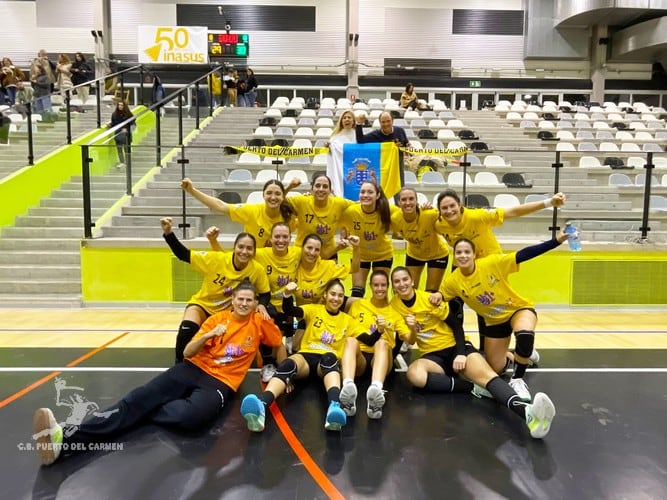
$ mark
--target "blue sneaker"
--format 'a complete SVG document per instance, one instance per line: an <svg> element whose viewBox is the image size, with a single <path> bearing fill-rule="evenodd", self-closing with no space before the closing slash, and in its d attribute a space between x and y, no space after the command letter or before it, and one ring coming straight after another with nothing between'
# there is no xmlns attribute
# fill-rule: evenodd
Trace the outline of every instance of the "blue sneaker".
<svg viewBox="0 0 667 500"><path fill-rule="evenodd" d="M346 414L340 406L339 402L332 401L329 406L326 417L325 424L325 430L339 431L346 423Z"/></svg>
<svg viewBox="0 0 667 500"><path fill-rule="evenodd" d="M265 405L256 395L251 394L244 397L241 404L241 413L247 422L248 429L253 432L262 432L265 427Z"/></svg>

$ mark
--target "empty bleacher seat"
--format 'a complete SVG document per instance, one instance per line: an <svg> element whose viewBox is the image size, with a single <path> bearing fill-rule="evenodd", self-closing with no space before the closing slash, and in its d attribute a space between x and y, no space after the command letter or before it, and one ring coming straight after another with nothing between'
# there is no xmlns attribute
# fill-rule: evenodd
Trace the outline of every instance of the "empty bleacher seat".
<svg viewBox="0 0 667 500"><path fill-rule="evenodd" d="M263 191L252 191L248 196L246 200L247 205L248 204L255 204L264 203Z"/></svg>
<svg viewBox="0 0 667 500"><path fill-rule="evenodd" d="M593 156L581 156L579 162L579 167L601 167L601 164L598 158Z"/></svg>
<svg viewBox="0 0 667 500"><path fill-rule="evenodd" d="M508 208L516 206L520 204L519 199L515 195L506 193L500 193L502 194L497 194L494 198L493 206L497 208Z"/></svg>
<svg viewBox="0 0 667 500"><path fill-rule="evenodd" d="M273 137L273 132L271 128L267 126L258 126L253 133L253 137L263 138L266 139L272 139Z"/></svg>
<svg viewBox="0 0 667 500"><path fill-rule="evenodd" d="M465 180L466 185L473 185L472 179L467 172L464 177L463 172L459 171L454 171L448 174L447 180L447 184L454 186L462 186Z"/></svg>
<svg viewBox="0 0 667 500"><path fill-rule="evenodd" d="M484 159L484 165L487 167L502 167L509 166L505 161L502 156L496 155L487 155Z"/></svg>
<svg viewBox="0 0 667 500"><path fill-rule="evenodd" d="M485 195L481 194L467 194L465 198L465 202L464 203L466 207L473 208L488 208L491 206L489 200Z"/></svg>
<svg viewBox="0 0 667 500"><path fill-rule="evenodd" d="M254 181L256 183L264 184L266 182L270 180L275 179L279 180L278 172L274 169L261 169L257 174Z"/></svg>
<svg viewBox="0 0 667 500"><path fill-rule="evenodd" d="M237 162L238 164L257 165L261 163L261 157L253 153L248 152L244 152L239 155Z"/></svg>
<svg viewBox="0 0 667 500"><path fill-rule="evenodd" d="M421 176L421 183L424 184L439 185L444 186L446 183L442 173L435 171L425 171Z"/></svg>
<svg viewBox="0 0 667 500"><path fill-rule="evenodd" d="M624 187L631 187L635 185L630 178L626 174L616 173L609 174L608 183L609 186Z"/></svg>
<svg viewBox="0 0 667 500"><path fill-rule="evenodd" d="M635 176L635 180L634 182L636 186L644 186L646 181L646 174L644 173L640 173ZM651 177L651 185L654 187L659 186L660 184L657 177L653 175Z"/></svg>
<svg viewBox="0 0 667 500"><path fill-rule="evenodd" d="M475 176L474 180L474 184L477 185L496 186L501 184L498 179L495 173L491 172L478 172Z"/></svg>
<svg viewBox="0 0 667 500"><path fill-rule="evenodd" d="M532 184L527 182L521 173L512 172L508 172L503 175L501 182L510 188L528 188L532 186Z"/></svg>
<svg viewBox="0 0 667 500"><path fill-rule="evenodd" d="M222 201L232 204L239 204L243 201L240 194L236 191L222 191L216 196Z"/></svg>
<svg viewBox="0 0 667 500"><path fill-rule="evenodd" d="M235 169L230 171L228 176L225 182L232 183L230 182L243 183L251 183L253 179L252 174L249 170L245 169Z"/></svg>
<svg viewBox="0 0 667 500"><path fill-rule="evenodd" d="M292 179L297 178L301 181L302 184L308 184L309 182L308 176L304 170L298 169L291 169L284 173L282 181L286 186Z"/></svg>

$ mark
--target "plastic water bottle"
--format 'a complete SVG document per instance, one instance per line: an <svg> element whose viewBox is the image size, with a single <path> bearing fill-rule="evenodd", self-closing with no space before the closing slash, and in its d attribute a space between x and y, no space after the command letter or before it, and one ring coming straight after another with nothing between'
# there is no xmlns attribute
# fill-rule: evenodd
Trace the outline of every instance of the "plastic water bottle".
<svg viewBox="0 0 667 500"><path fill-rule="evenodd" d="M568 222L565 226L564 232L568 237L568 244L571 251L577 252L582 250L581 242L579 236L578 230L575 226Z"/></svg>

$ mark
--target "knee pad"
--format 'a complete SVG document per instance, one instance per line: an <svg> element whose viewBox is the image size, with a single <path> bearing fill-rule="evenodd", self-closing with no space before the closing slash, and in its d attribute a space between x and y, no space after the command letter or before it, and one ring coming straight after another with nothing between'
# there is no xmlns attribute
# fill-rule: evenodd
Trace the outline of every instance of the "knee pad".
<svg viewBox="0 0 667 500"><path fill-rule="evenodd" d="M365 288L360 286L353 286L351 290L351 296L354 297L363 298L365 290Z"/></svg>
<svg viewBox="0 0 667 500"><path fill-rule="evenodd" d="M287 358L277 367L276 373L274 377L278 378L288 385L289 380L296 375L297 369L297 365L293 359Z"/></svg>
<svg viewBox="0 0 667 500"><path fill-rule="evenodd" d="M329 373L334 372L340 373L340 368L338 358L334 354L330 353L325 353L321 358L319 362L323 377Z"/></svg>
<svg viewBox="0 0 667 500"><path fill-rule="evenodd" d="M180 325L178 330L175 349L176 362L183 361L183 351L186 346L198 331L200 327L197 323L187 320L183 320Z"/></svg>
<svg viewBox="0 0 667 500"><path fill-rule="evenodd" d="M524 330L520 330L515 332L516 339L515 344L515 353L521 357L528 358L532 354L534 345L534 339L535 335L534 331Z"/></svg>

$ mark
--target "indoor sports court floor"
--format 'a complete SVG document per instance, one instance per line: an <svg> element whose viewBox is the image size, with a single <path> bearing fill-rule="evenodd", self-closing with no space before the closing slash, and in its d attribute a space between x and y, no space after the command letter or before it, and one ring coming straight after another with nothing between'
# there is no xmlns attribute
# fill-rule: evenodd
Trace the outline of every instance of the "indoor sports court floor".
<svg viewBox="0 0 667 500"><path fill-rule="evenodd" d="M369 421L364 412L367 381L359 382L358 413L339 434L323 430L326 401L321 386L307 386L272 407L264 434L250 434L239 412L240 397L231 402L219 420L196 435L183 435L150 425L105 444L114 451L86 451L65 458L48 467L40 467L31 437L32 414L37 407L50 405L59 421L79 417L92 409L106 407L171 364L173 336L183 309L144 309L0 310L5 327L0 332L1 383L0 408L3 498L130 499L240 498L295 499L332 498L433 499L439 498L474 499L662 499L667 498L667 432L667 312L655 310L615 310L600 311L541 310L536 342L543 358L527 377L532 390L547 392L556 404L557 414L550 434L543 440L531 440L522 421L494 402L465 395L422 394L411 389L400 371L387 381L387 402L382 421ZM242 385L241 394L260 390L257 371L253 371ZM476 342L474 315L467 311L466 326Z"/></svg>

